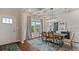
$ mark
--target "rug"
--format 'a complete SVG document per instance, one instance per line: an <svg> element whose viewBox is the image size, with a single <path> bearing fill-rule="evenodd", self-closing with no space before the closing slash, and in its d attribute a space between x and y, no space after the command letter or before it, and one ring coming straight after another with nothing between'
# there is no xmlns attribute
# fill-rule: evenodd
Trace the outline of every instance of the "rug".
<svg viewBox="0 0 79 59"><path fill-rule="evenodd" d="M72 46L68 45L65 44L61 47L55 44L51 43L47 43L41 40L41 38L35 38L37 39L28 40L28 41L32 46L37 48L41 51L72 51L71 47ZM79 44L73 44L73 51L79 51Z"/></svg>
<svg viewBox="0 0 79 59"><path fill-rule="evenodd" d="M12 44L1 45L0 47L0 51L21 51L19 47L18 47L16 43L10 43Z"/></svg>

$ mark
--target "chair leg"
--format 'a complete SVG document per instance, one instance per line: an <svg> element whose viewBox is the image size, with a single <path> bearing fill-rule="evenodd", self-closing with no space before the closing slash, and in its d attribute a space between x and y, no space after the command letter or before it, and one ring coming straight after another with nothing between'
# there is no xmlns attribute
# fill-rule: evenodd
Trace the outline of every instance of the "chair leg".
<svg viewBox="0 0 79 59"><path fill-rule="evenodd" d="M56 42L58 45L58 40L56 38Z"/></svg>
<svg viewBox="0 0 79 59"><path fill-rule="evenodd" d="M71 41L71 49L73 52L73 45Z"/></svg>
<svg viewBox="0 0 79 59"><path fill-rule="evenodd" d="M54 38L52 41L54 42Z"/></svg>

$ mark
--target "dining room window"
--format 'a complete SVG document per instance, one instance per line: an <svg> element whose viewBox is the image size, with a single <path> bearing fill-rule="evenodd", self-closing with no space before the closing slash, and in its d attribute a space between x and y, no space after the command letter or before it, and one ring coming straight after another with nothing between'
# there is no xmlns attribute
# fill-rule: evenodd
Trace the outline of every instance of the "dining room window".
<svg viewBox="0 0 79 59"><path fill-rule="evenodd" d="M59 25L59 24L58 20L54 19L53 20L49 20L47 21L48 23L48 31L54 31L54 32L58 31Z"/></svg>
<svg viewBox="0 0 79 59"><path fill-rule="evenodd" d="M32 32L39 32L40 31L40 27L41 23L38 21L33 21L32 24Z"/></svg>
<svg viewBox="0 0 79 59"><path fill-rule="evenodd" d="M54 22L54 26L53 30L54 32L58 31L58 22Z"/></svg>

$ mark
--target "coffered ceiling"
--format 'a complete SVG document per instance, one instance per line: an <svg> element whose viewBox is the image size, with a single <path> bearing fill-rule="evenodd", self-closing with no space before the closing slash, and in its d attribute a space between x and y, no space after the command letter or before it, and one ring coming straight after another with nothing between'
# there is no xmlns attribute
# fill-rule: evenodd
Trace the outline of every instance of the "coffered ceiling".
<svg viewBox="0 0 79 59"><path fill-rule="evenodd" d="M64 13L68 13L75 10L78 10L78 8L30 8L28 9L29 11L32 15L33 16L35 16L41 19L45 19L49 20L55 18L56 18L62 14Z"/></svg>

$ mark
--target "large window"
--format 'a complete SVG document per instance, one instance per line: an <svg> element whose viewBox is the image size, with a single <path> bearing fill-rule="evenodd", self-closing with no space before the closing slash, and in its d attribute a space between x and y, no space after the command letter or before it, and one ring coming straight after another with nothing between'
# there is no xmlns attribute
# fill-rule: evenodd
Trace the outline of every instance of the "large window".
<svg viewBox="0 0 79 59"><path fill-rule="evenodd" d="M51 20L48 20L48 31L54 31L54 32L58 31L58 27L59 23L58 25L58 20L53 20L55 19Z"/></svg>
<svg viewBox="0 0 79 59"><path fill-rule="evenodd" d="M40 32L40 28L41 22L37 21L32 21L32 32Z"/></svg>
<svg viewBox="0 0 79 59"><path fill-rule="evenodd" d="M58 31L58 22L54 22L54 26L53 30L54 32Z"/></svg>

